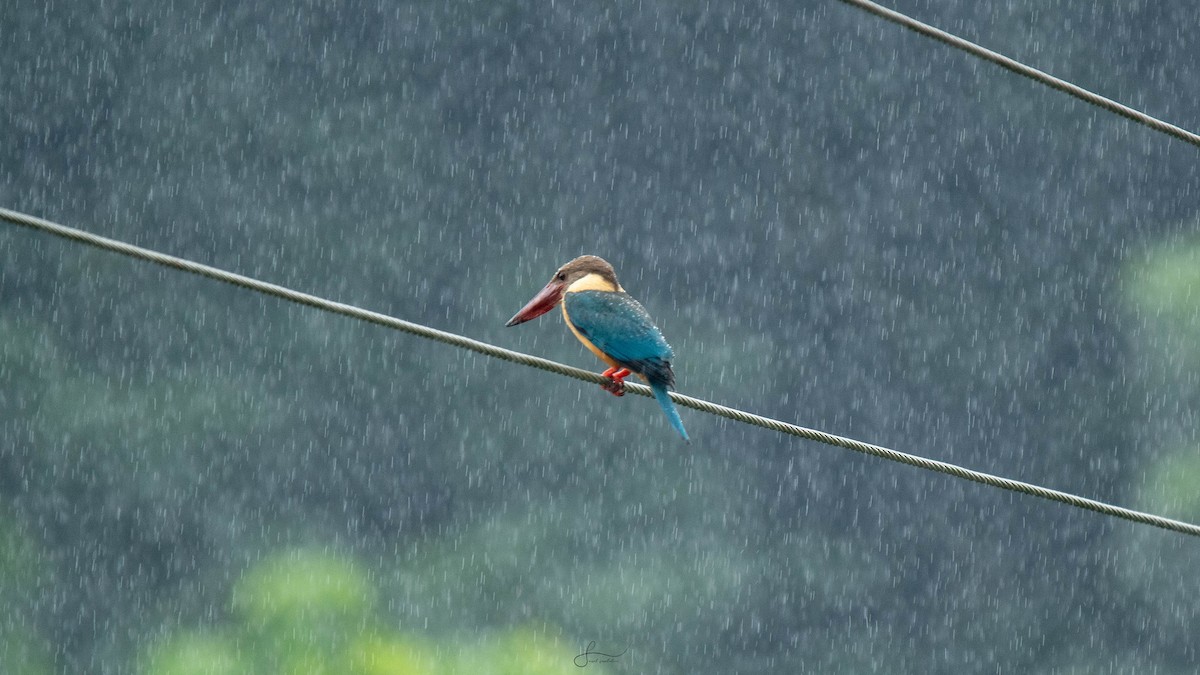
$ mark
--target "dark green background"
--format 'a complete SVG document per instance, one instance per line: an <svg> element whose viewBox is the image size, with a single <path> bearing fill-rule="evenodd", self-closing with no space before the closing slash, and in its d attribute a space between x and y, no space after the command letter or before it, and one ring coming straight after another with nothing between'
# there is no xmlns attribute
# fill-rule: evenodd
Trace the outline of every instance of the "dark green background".
<svg viewBox="0 0 1200 675"><path fill-rule="evenodd" d="M502 326L562 262L584 252L606 256L674 345L679 390L762 414L1171 517L1200 521L1200 228L1197 150L835 2L493 1L482 2L8 3L0 11L0 204L80 228L534 354L600 369L553 315L512 330ZM16 673L580 673L571 661L589 641L621 658L589 668L608 673L1193 673L1199 664L1200 541L683 411L694 444L683 446L652 402L488 359L4 225L0 241L0 671ZM1200 128L1200 58L1192 2L928 1L891 6L1188 128Z"/></svg>

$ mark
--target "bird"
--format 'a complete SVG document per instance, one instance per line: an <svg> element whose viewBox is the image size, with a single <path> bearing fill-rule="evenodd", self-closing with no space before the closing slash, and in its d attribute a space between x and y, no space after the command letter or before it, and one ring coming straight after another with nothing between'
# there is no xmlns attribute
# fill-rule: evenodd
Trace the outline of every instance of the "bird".
<svg viewBox="0 0 1200 675"><path fill-rule="evenodd" d="M567 326L578 340L610 367L601 374L610 381L600 386L616 396L624 395L624 378L633 373L646 381L670 423L686 442L691 442L668 391L674 387L675 379L671 364L674 353L644 307L626 292L618 281L613 266L598 255L582 255L561 266L542 289L504 325L511 327L532 320L560 305Z"/></svg>

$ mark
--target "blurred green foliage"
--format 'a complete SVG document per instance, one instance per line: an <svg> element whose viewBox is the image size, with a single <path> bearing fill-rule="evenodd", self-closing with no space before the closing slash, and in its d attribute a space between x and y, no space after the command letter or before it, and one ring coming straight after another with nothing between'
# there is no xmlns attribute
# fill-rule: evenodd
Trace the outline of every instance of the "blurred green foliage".
<svg viewBox="0 0 1200 675"><path fill-rule="evenodd" d="M1184 448L1166 452L1153 466L1142 487L1139 502L1144 510L1189 522L1200 521L1200 454L1200 447L1190 446Z"/></svg>
<svg viewBox="0 0 1200 675"><path fill-rule="evenodd" d="M162 642L154 646L149 654L144 658L145 664L141 671L149 675L247 675L258 671L241 658L236 641L224 636L198 632L180 632L171 635Z"/></svg>
<svg viewBox="0 0 1200 675"><path fill-rule="evenodd" d="M1124 272L1126 313L1130 320L1142 323L1143 329L1133 332L1134 357L1146 366L1142 371L1147 395L1161 399L1168 414L1151 429L1156 447L1150 447L1142 459L1144 468L1133 489L1137 508L1189 522L1200 522L1200 446L1195 445L1188 417L1200 400L1200 249L1200 240L1173 237L1132 258ZM1197 622L1195 613L1177 605L1178 598L1200 598L1200 576L1195 574L1195 556L1192 543L1137 527L1122 533L1117 578L1130 595L1130 611L1139 618L1148 646L1161 651L1164 673L1194 673L1193 659L1177 644L1195 634Z"/></svg>
<svg viewBox="0 0 1200 675"><path fill-rule="evenodd" d="M573 663L574 652L562 640L548 634L545 625L539 630L518 624L507 630L482 633L447 633L435 638L420 632L389 629L374 610L376 591L367 573L350 558L307 548L279 553L252 566L237 583L232 595L233 617L215 630L178 629L153 646L142 658L144 675L250 675L258 672L291 675L545 675L580 672ZM606 665L590 664L588 672L606 673Z"/></svg>
<svg viewBox="0 0 1200 675"><path fill-rule="evenodd" d="M1147 323L1151 329L1140 334L1139 346L1162 368L1177 372L1192 372L1200 370L1200 241L1173 238L1154 247L1142 256L1136 257L1126 270L1127 298L1140 320Z"/></svg>
<svg viewBox="0 0 1200 675"><path fill-rule="evenodd" d="M1200 240L1172 238L1149 249L1145 254L1133 258L1125 270L1126 300L1131 318L1144 323L1145 329L1135 333L1136 356L1152 367L1152 393L1175 401L1175 408L1186 409L1200 402L1200 313ZM1145 473L1139 499L1144 509L1195 522L1200 517L1200 447L1185 446L1173 449L1163 448L1151 469ZM1174 422L1167 433L1178 433L1180 429ZM1179 419L1185 429L1188 421Z"/></svg>
<svg viewBox="0 0 1200 675"><path fill-rule="evenodd" d="M346 652L353 637L365 630L372 615L372 592L363 573L347 561L312 552L301 551L262 562L246 574L234 588L233 607L247 628L246 650L253 656L255 672L304 673L335 673L342 670Z"/></svg>
<svg viewBox="0 0 1200 675"><path fill-rule="evenodd" d="M24 533L5 509L0 508L0 609L0 672L13 675L47 675L53 672L50 646L37 628L35 604L41 589L47 585L47 561L40 552L38 544Z"/></svg>

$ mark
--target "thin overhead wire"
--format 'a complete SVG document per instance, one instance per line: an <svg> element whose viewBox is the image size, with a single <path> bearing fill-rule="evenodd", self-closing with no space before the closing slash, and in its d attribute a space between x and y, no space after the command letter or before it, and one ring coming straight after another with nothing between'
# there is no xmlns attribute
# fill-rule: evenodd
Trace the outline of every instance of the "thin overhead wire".
<svg viewBox="0 0 1200 675"><path fill-rule="evenodd" d="M600 374L504 348L354 306L326 299L202 264L111 239L0 207L0 219L83 244L198 275L325 311L343 315L476 352L488 356L597 384L608 382ZM1200 526L1122 507L1027 483L1001 477L772 419L696 398L672 392L671 397L678 405L779 432L1015 492L1030 495L1111 516L1193 536L1200 536ZM625 391L645 397L653 396L649 386L627 382Z"/></svg>
<svg viewBox="0 0 1200 675"><path fill-rule="evenodd" d="M998 53L869 0L839 0L844 3L858 8L943 43L1060 91L1064 92L1083 101L1193 145L1200 148L1200 135L1159 119Z"/></svg>

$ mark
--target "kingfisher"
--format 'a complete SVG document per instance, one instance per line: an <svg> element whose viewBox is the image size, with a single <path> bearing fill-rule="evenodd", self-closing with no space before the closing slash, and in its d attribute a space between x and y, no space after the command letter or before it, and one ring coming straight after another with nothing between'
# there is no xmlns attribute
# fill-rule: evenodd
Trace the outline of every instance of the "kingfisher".
<svg viewBox="0 0 1200 675"><path fill-rule="evenodd" d="M543 289L505 324L509 327L534 319L560 305L566 325L580 342L610 367L601 374L610 381L600 386L616 396L624 395L624 378L633 373L646 381L671 424L687 442L688 437L677 410L668 393L674 386L674 374L671 367L672 350L644 307L627 293L617 280L613 267L601 257L585 254L561 266Z"/></svg>

